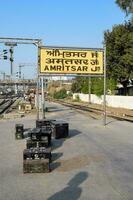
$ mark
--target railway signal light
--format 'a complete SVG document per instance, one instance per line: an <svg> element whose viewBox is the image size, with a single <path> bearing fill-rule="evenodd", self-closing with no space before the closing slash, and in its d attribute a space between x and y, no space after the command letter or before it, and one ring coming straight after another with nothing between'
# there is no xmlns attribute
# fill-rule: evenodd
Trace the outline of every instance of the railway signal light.
<svg viewBox="0 0 133 200"><path fill-rule="evenodd" d="M8 50L4 49L3 52L4 56L5 55L8 53Z"/></svg>
<svg viewBox="0 0 133 200"><path fill-rule="evenodd" d="M13 62L14 61L13 58L13 50L12 46L9 50L10 54L10 61Z"/></svg>
<svg viewBox="0 0 133 200"><path fill-rule="evenodd" d="M8 58L8 57L4 55L3 58L5 60L9 59Z"/></svg>
<svg viewBox="0 0 133 200"><path fill-rule="evenodd" d="M14 61L12 57L10 57L10 61L13 62Z"/></svg>
<svg viewBox="0 0 133 200"><path fill-rule="evenodd" d="M13 53L13 48L10 48L9 51L12 55Z"/></svg>
<svg viewBox="0 0 133 200"><path fill-rule="evenodd" d="M1 51L0 55L0 59L8 60L7 59L9 58L7 56L8 50L5 49Z"/></svg>

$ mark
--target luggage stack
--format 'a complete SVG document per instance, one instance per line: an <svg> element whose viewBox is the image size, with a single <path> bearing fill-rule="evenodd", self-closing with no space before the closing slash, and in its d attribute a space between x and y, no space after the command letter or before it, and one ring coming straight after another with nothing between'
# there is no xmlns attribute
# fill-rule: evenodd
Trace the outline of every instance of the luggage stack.
<svg viewBox="0 0 133 200"><path fill-rule="evenodd" d="M58 120L58 121L51 119L53 120L43 119L41 120L36 120L36 127L38 128L42 128L43 131L43 128L47 127L47 129L52 129L52 135L55 139L59 139L68 137L69 131L69 126L67 122Z"/></svg>
<svg viewBox="0 0 133 200"><path fill-rule="evenodd" d="M43 126L39 126L30 130L28 134L28 137L26 141L26 149L24 149L23 154L23 172L26 173L45 173L50 172L51 154L51 140L52 130L49 124L43 124Z"/></svg>
<svg viewBox="0 0 133 200"><path fill-rule="evenodd" d="M15 135L16 139L21 139L25 138L24 136L26 135L26 149L23 150L23 173L46 173L51 171L50 167L51 161L52 163L51 145L51 141L52 137L55 139L59 139L68 137L69 131L69 126L67 122L45 119L41 119L43 120L36 120L36 128L29 129L27 133L26 131L25 133L23 124L16 124L15 129L16 127L16 130Z"/></svg>

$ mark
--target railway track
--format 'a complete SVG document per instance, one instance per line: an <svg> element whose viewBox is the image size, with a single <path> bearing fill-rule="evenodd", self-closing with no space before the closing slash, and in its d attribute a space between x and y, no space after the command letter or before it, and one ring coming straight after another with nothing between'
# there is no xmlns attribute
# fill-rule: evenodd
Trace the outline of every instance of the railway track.
<svg viewBox="0 0 133 200"><path fill-rule="evenodd" d="M11 107L11 105L15 102L17 98L15 97L11 98L5 99L0 99L0 115L4 113L8 112Z"/></svg>
<svg viewBox="0 0 133 200"><path fill-rule="evenodd" d="M53 100L53 101L61 104L65 106L73 108L79 110L91 113L97 115L103 115L103 109L101 108L96 108L83 105L76 104L71 102L72 103L60 100ZM106 113L107 116L110 117L120 120L124 120L126 121L133 122L133 115L127 114L123 114L123 116L121 116L122 114L117 113L119 112L112 111L114 112L107 110Z"/></svg>

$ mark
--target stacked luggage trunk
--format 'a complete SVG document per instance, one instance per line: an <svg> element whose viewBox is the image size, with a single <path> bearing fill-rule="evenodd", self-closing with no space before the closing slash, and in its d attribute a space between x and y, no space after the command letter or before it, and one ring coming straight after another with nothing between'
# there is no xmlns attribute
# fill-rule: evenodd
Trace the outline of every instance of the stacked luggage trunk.
<svg viewBox="0 0 133 200"><path fill-rule="evenodd" d="M26 147L23 151L23 173L47 173L51 171L52 154L51 151L51 144L52 136L54 139L59 139L68 137L69 127L68 123L67 123L63 121L59 121L46 119L41 119L43 120L36 120L36 128L29 129L25 132L23 124L16 124L15 129L15 135L16 139L21 139L26 138ZM53 141L56 142L55 140Z"/></svg>
<svg viewBox="0 0 133 200"><path fill-rule="evenodd" d="M36 128L31 129L28 134L28 137L26 141L26 149L24 149L23 154L23 172L26 173L45 173L50 172L51 155L51 143L52 129L49 123L44 120L37 120L36 123Z"/></svg>

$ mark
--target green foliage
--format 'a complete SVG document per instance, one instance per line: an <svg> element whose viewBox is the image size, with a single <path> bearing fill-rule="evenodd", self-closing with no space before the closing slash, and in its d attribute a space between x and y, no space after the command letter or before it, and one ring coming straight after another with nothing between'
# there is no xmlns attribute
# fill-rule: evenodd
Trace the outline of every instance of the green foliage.
<svg viewBox="0 0 133 200"><path fill-rule="evenodd" d="M133 13L133 0L117 0L115 1L117 4L126 14L127 15L131 13Z"/></svg>
<svg viewBox="0 0 133 200"><path fill-rule="evenodd" d="M79 95L76 95L74 101L79 102L80 102L80 98Z"/></svg>
<svg viewBox="0 0 133 200"><path fill-rule="evenodd" d="M107 79L107 86L106 91L110 91L112 93L110 94L115 94L115 91L117 83L116 80L115 80L111 78L109 79Z"/></svg>
<svg viewBox="0 0 133 200"><path fill-rule="evenodd" d="M92 80L91 93L96 95L99 96L103 95L104 93L104 78L92 78ZM107 77L106 82L106 94L108 90L109 92L110 90L110 94L114 94L114 92L116 88L116 84L117 84L115 80L111 78L112 79L108 79Z"/></svg>
<svg viewBox="0 0 133 200"><path fill-rule="evenodd" d="M67 97L72 97L73 95L74 94L70 91L67 95Z"/></svg>
<svg viewBox="0 0 133 200"><path fill-rule="evenodd" d="M67 94L65 89L61 89L60 91L54 93L53 97L56 99L63 99L67 97Z"/></svg>
<svg viewBox="0 0 133 200"><path fill-rule="evenodd" d="M87 92L88 94L88 78L84 77L77 77L74 82L73 81L72 88L71 89L74 94L74 92L77 93L81 92L86 94Z"/></svg>
<svg viewBox="0 0 133 200"><path fill-rule="evenodd" d="M81 92L82 87L83 83L83 79L79 77L77 77L73 83L71 89L71 91L76 93Z"/></svg>
<svg viewBox="0 0 133 200"><path fill-rule="evenodd" d="M133 66L133 23L130 21L123 24L117 25L113 27L112 31L107 30L104 34L104 41L106 45L107 53L106 51L107 61L107 75L110 77L108 78L112 78L115 80L119 80L122 84L121 79L127 80L126 79L132 78Z"/></svg>
<svg viewBox="0 0 133 200"><path fill-rule="evenodd" d="M95 95L99 96L103 95L104 89L104 79L102 78L96 78L92 77L91 80L91 84L90 86L92 95L93 94L97 94ZM89 78L78 78L78 79L76 78L74 83L72 84L79 85L80 85L80 90L77 92L85 93L83 94L88 94L89 92ZM111 79L107 79L107 81L106 88L107 86L107 91L110 90L111 92L111 94L113 94L115 89L116 89L116 81L114 79L110 78ZM73 89L73 93L74 91L76 94L77 90L75 88L75 92Z"/></svg>
<svg viewBox="0 0 133 200"><path fill-rule="evenodd" d="M95 95L99 96L103 95L104 91L104 82L103 78L92 78L92 79L91 83L92 81L91 88L91 93L93 94L97 94Z"/></svg>

